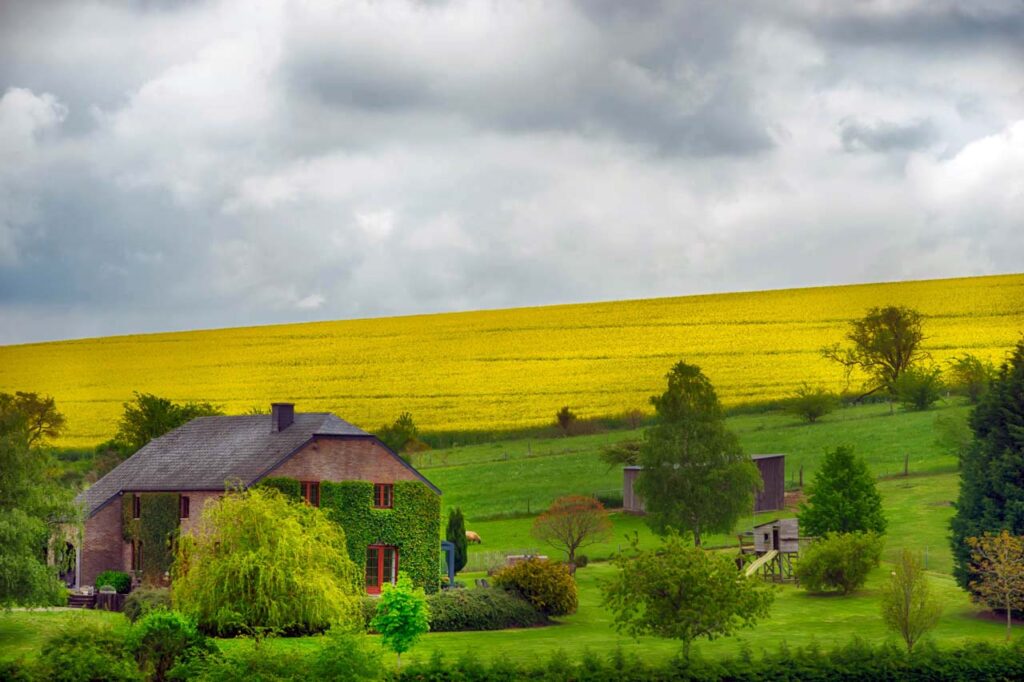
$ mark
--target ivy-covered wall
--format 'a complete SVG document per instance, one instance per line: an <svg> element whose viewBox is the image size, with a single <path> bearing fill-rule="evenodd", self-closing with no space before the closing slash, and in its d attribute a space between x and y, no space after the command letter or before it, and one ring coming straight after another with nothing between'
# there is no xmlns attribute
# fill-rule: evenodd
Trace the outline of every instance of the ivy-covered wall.
<svg viewBox="0 0 1024 682"><path fill-rule="evenodd" d="M412 581L430 593L439 588L440 517L440 497L420 481L399 481L394 483L393 509L378 509L373 507L373 483L359 481L349 481L337 483L322 481L320 485L320 505L330 518L341 525L346 535L350 558L360 567L365 566L367 546L375 544L393 545L399 548L399 573L409 576ZM288 495L301 498L300 482L284 478L268 478L260 484L273 487Z"/></svg>
<svg viewBox="0 0 1024 682"><path fill-rule="evenodd" d="M169 569L174 558L174 547L180 521L179 497L178 493L140 493L140 519L133 519L133 493L125 493L122 497L122 534L125 540L130 542L141 540L143 549L142 556L142 576L144 582L158 583Z"/></svg>

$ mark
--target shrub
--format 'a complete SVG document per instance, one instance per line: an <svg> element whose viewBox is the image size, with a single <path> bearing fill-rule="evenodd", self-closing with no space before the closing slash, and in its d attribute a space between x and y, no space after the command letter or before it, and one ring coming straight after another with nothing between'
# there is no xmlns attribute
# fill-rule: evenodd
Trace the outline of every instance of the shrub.
<svg viewBox="0 0 1024 682"><path fill-rule="evenodd" d="M931 407L941 396L943 384L939 367L923 368L912 367L904 371L895 382L894 389L897 399L905 408L915 410L925 410Z"/></svg>
<svg viewBox="0 0 1024 682"><path fill-rule="evenodd" d="M362 626L365 631L371 631L371 622L376 614L378 599L374 597L365 596L360 599L360 614Z"/></svg>
<svg viewBox="0 0 1024 682"><path fill-rule="evenodd" d="M812 387L805 382L801 387L796 390L788 405L789 411L810 423L816 422L819 418L828 414L835 410L838 404L838 398L832 393L821 387Z"/></svg>
<svg viewBox="0 0 1024 682"><path fill-rule="evenodd" d="M503 590L493 589L478 589L474 590L448 590L429 596L427 600L431 632L444 632L486 630L498 630L507 628L536 626L548 623L547 617L522 598Z"/></svg>
<svg viewBox="0 0 1024 682"><path fill-rule="evenodd" d="M493 581L496 586L516 594L530 603L543 614L551 616L573 614L578 606L577 588L567 566L563 564L536 559L529 559L504 568L494 575Z"/></svg>
<svg viewBox="0 0 1024 682"><path fill-rule="evenodd" d="M576 568L583 568L587 566L589 562L589 559L587 555L580 554L575 557L575 562Z"/></svg>
<svg viewBox="0 0 1024 682"><path fill-rule="evenodd" d="M176 678L206 682L266 682L291 680L306 682L311 678L309 655L290 648L268 646L265 640L246 638L243 642L222 655L210 656L192 659L174 669L173 673Z"/></svg>
<svg viewBox="0 0 1024 682"><path fill-rule="evenodd" d="M381 634L381 644L396 653L398 665L401 666L401 654L413 646L420 636L429 630L428 612L423 588L414 588L408 576L400 576L395 584L383 584L376 615L370 625Z"/></svg>
<svg viewBox="0 0 1024 682"><path fill-rule="evenodd" d="M853 532L849 533L831 533L808 546L801 554L796 570L797 576L803 587L812 592L838 591L845 595L854 591L864 584L871 569L879 564L883 542L881 536L872 532Z"/></svg>
<svg viewBox="0 0 1024 682"><path fill-rule="evenodd" d="M130 592L131 588L131 578L129 574L124 572L108 570L102 572L96 577L95 586L98 589L104 586L108 586L114 588L119 594L126 594Z"/></svg>
<svg viewBox="0 0 1024 682"><path fill-rule="evenodd" d="M169 588L149 587L144 586L132 591L126 598L121 612L133 623L141 617L154 610L161 608L171 609L171 597Z"/></svg>
<svg viewBox="0 0 1024 682"><path fill-rule="evenodd" d="M332 629L322 639L309 668L310 678L317 680L342 680L347 681L380 679L380 653L367 645L366 637L334 629Z"/></svg>
<svg viewBox="0 0 1024 682"><path fill-rule="evenodd" d="M140 674L125 646L124 632L107 625L76 619L63 626L42 645L37 665L38 678L58 682L77 682L81 680L140 680Z"/></svg>
<svg viewBox="0 0 1024 682"><path fill-rule="evenodd" d="M129 631L126 643L128 648L134 655L140 670L144 672L148 679L162 682L176 663L196 657L201 657L219 652L214 643L198 631L195 621L177 612L164 609L158 609L152 611L138 620Z"/></svg>

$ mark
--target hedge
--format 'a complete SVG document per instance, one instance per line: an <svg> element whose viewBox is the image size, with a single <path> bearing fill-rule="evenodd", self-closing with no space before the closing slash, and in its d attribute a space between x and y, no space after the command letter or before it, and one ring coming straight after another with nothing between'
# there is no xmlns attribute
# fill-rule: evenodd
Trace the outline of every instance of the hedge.
<svg viewBox="0 0 1024 682"><path fill-rule="evenodd" d="M399 572L409 576L415 585L423 587L429 594L439 589L440 521L440 497L420 481L400 481L394 483L393 508L379 509L373 507L373 483L361 481L331 482L321 481L320 486L320 507L345 530L350 557L359 566L365 566L367 547L376 544L393 545L399 548ZM298 481L282 478L267 478L259 484L272 487L287 495L301 497L301 489Z"/></svg>
<svg viewBox="0 0 1024 682"><path fill-rule="evenodd" d="M451 589L428 596L430 631L437 632L474 631L541 626L549 623L548 618L523 599L500 589Z"/></svg>

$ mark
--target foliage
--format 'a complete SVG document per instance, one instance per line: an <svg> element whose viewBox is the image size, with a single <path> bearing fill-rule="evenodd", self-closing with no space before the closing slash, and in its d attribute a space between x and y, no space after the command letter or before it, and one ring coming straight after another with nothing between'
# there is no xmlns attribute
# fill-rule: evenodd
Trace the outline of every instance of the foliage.
<svg viewBox="0 0 1024 682"><path fill-rule="evenodd" d="M933 422L934 442L941 450L955 456L959 464L967 454L973 441L973 435L965 414L938 414Z"/></svg>
<svg viewBox="0 0 1024 682"><path fill-rule="evenodd" d="M113 588L120 594L127 594L131 589L131 577L126 573L121 571L105 570L98 574L95 580L95 586L97 589L103 586L109 586Z"/></svg>
<svg viewBox="0 0 1024 682"><path fill-rule="evenodd" d="M929 408L940 399L944 386L939 366L923 367L916 366L906 369L895 382L894 389L897 400L907 409L924 410Z"/></svg>
<svg viewBox="0 0 1024 682"><path fill-rule="evenodd" d="M854 531L829 533L803 549L796 567L796 573L802 587L811 592L822 592L837 591L847 595L859 588L866 582L869 572L879 564L883 545L882 537L878 533Z"/></svg>
<svg viewBox="0 0 1024 682"><path fill-rule="evenodd" d="M794 392L794 396L789 401L788 408L790 412L810 423L814 423L820 418L834 411L839 403L838 397L833 393L820 386L813 387L805 382Z"/></svg>
<svg viewBox="0 0 1024 682"><path fill-rule="evenodd" d="M254 638L243 638L239 645L221 655L192 658L181 663L171 671L174 678L200 682L272 682L285 681L306 682L311 678L310 671L313 663L310 654L271 645L273 638L258 637Z"/></svg>
<svg viewBox="0 0 1024 682"><path fill-rule="evenodd" d="M973 577L970 586L974 597L994 609L1004 610L1006 619L1006 638L1010 638L1013 611L1024 609L1024 537L1013 535L1004 530L997 535L987 533L979 538L968 538L967 543L971 550L971 572Z"/></svg>
<svg viewBox="0 0 1024 682"><path fill-rule="evenodd" d="M443 632L493 630L543 625L549 622L547 617L526 600L504 589L453 589L445 590L427 597L431 632Z"/></svg>
<svg viewBox="0 0 1024 682"><path fill-rule="evenodd" d="M904 548L895 564L889 580L882 589L882 614L887 626L898 633L904 641L910 652L923 636L937 624L942 612L942 606L931 593L921 558L918 554Z"/></svg>
<svg viewBox="0 0 1024 682"><path fill-rule="evenodd" d="M310 677L315 680L328 680L342 682L353 682L359 680L375 680L380 678L380 654L368 645L366 636L356 635L338 628L332 628L322 640L312 659L309 669Z"/></svg>
<svg viewBox="0 0 1024 682"><path fill-rule="evenodd" d="M600 455L601 460L607 464L609 470L615 469L619 469L626 466L633 466L639 464L642 442L637 440L618 441L602 448Z"/></svg>
<svg viewBox="0 0 1024 682"><path fill-rule="evenodd" d="M549 509L535 519L530 533L539 540L566 552L571 574L575 570L575 562L576 552L579 548L608 540L612 531L612 524L601 502L591 497L570 495L559 498L553 502Z"/></svg>
<svg viewBox="0 0 1024 682"><path fill-rule="evenodd" d="M214 654L219 652L214 643L198 631L195 621L175 611L159 609L147 614L137 621L129 631L126 641L127 648L134 655L140 670L146 675L147 679L163 682L175 664L186 659Z"/></svg>
<svg viewBox="0 0 1024 682"><path fill-rule="evenodd" d="M587 555L582 554L578 554L575 559L575 563L577 568L584 568L589 564L589 559Z"/></svg>
<svg viewBox="0 0 1024 682"><path fill-rule="evenodd" d="M569 615L576 612L578 605L577 587L567 567L563 564L534 558L517 562L500 570L494 574L492 581L494 586L506 590L530 603L540 612L549 616Z"/></svg>
<svg viewBox="0 0 1024 682"><path fill-rule="evenodd" d="M175 550L180 522L179 493L155 492L153 493L138 493L140 500L140 515L138 519L133 518L133 493L122 494L122 534L125 541L142 543L142 580L151 584L159 584L170 570L175 556Z"/></svg>
<svg viewBox="0 0 1024 682"><path fill-rule="evenodd" d="M666 536L661 547L653 550L639 550L634 538L632 554L620 554L614 561L618 570L614 578L602 586L605 605L612 611L616 629L636 637L646 634L681 641L684 656L688 657L692 642L701 637L712 639L733 634L738 629L753 626L758 620L767 617L774 595L761 580L745 578L727 557L708 552L698 547L687 547L682 538L674 532Z"/></svg>
<svg viewBox="0 0 1024 682"><path fill-rule="evenodd" d="M63 414L57 410L55 399L50 396L41 396L36 393L19 391L13 394L0 393L0 423L17 414L26 420L28 448L32 448L44 445L60 436L65 427L66 420Z"/></svg>
<svg viewBox="0 0 1024 682"><path fill-rule="evenodd" d="M555 416L556 423L564 435L569 435L569 432L572 426L577 420L577 415L571 410L569 406L562 406L557 412Z"/></svg>
<svg viewBox="0 0 1024 682"><path fill-rule="evenodd" d="M409 650L421 636L429 630L429 622L427 602L422 588L414 588L408 577L403 575L399 577L395 584L383 584L376 614L370 625L380 634L383 646L395 652L400 666L401 654Z"/></svg>
<svg viewBox="0 0 1024 682"><path fill-rule="evenodd" d="M60 565L64 560L63 524L74 522L78 516L67 491L47 480L46 471L50 459L47 453L32 445L30 418L9 404L0 414L0 608L18 604L26 606L46 606L66 603L66 590L58 578L56 566L47 566L46 557L47 548L54 552Z"/></svg>
<svg viewBox="0 0 1024 682"><path fill-rule="evenodd" d="M130 592L125 599L122 612L131 622L135 622L141 617L157 609L171 609L171 596L169 588L143 586Z"/></svg>
<svg viewBox="0 0 1024 682"><path fill-rule="evenodd" d="M125 649L124 633L107 625L77 619L68 623L46 641L41 648L37 668L38 678L58 682L79 682L83 680L137 680L141 678L135 663Z"/></svg>
<svg viewBox="0 0 1024 682"><path fill-rule="evenodd" d="M219 408L207 402L197 402L175 403L168 399L135 391L133 400L123 403L123 411L114 440L128 455L140 449L152 440L198 417L224 414Z"/></svg>
<svg viewBox="0 0 1024 682"><path fill-rule="evenodd" d="M418 442L419 430L415 424L412 415L408 412L402 412L392 425L383 425L376 434L384 444L396 453L403 453L412 446L414 450L420 449Z"/></svg>
<svg viewBox="0 0 1024 682"><path fill-rule="evenodd" d="M176 608L197 619L202 630L220 635L275 630L291 633L321 631L333 624L357 622L358 595L362 593L359 570L348 557L345 532L318 508L289 500L271 489L256 488L242 492L230 492L204 509L195 533L181 537L171 597Z"/></svg>
<svg viewBox="0 0 1024 682"><path fill-rule="evenodd" d="M987 390L990 384L997 376L996 368L991 361L970 353L964 353L951 358L947 362L948 387L952 390L967 397L972 404L977 404Z"/></svg>
<svg viewBox="0 0 1024 682"><path fill-rule="evenodd" d="M923 317L919 311L903 306L872 307L862 318L850 321L846 338L852 345L843 349L839 343L822 349L823 358L839 363L846 369L848 378L855 369L867 375L866 389L868 394L882 390L894 396L897 382L904 372L929 356L921 347L925 337L923 331Z"/></svg>
<svg viewBox="0 0 1024 682"><path fill-rule="evenodd" d="M855 456L851 447L838 447L826 455L812 482L807 495L807 502L800 505L799 522L801 533L808 536L820 536L831 532L846 533L857 531L872 531L880 534L885 532L887 523L882 510L881 497L878 492L875 481L863 460Z"/></svg>
<svg viewBox="0 0 1024 682"><path fill-rule="evenodd" d="M696 545L700 545L703 532L730 532L740 517L752 508L753 494L763 486L757 466L742 452L737 436L726 428L722 409L711 383L698 367L680 362L667 374L668 386L664 394L650 398L660 421L646 430L641 452L642 469L637 477L636 488L645 501L648 523L655 532L663 534L671 528L691 531Z"/></svg>
<svg viewBox="0 0 1024 682"><path fill-rule="evenodd" d="M960 586L968 590L973 577L970 570L971 552L966 539L1007 530L1012 535L1024 535L1024 486L1021 481L1021 473L1024 469L1024 339L1016 346L969 419L975 441L961 460L960 490L955 514L951 522L951 545L954 557L954 574Z"/></svg>
<svg viewBox="0 0 1024 682"><path fill-rule="evenodd" d="M463 570L467 562L468 556L465 521L460 508L450 509L446 531L446 540L452 543L455 547L454 554L454 571L457 573Z"/></svg>

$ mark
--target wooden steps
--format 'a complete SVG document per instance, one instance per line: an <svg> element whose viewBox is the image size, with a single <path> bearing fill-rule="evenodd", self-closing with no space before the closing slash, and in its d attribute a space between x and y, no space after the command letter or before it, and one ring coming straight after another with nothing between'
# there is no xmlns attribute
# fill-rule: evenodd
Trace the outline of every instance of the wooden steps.
<svg viewBox="0 0 1024 682"><path fill-rule="evenodd" d="M67 606L71 608L82 608L91 609L95 607L96 595L94 594L89 595L73 593L69 594Z"/></svg>

